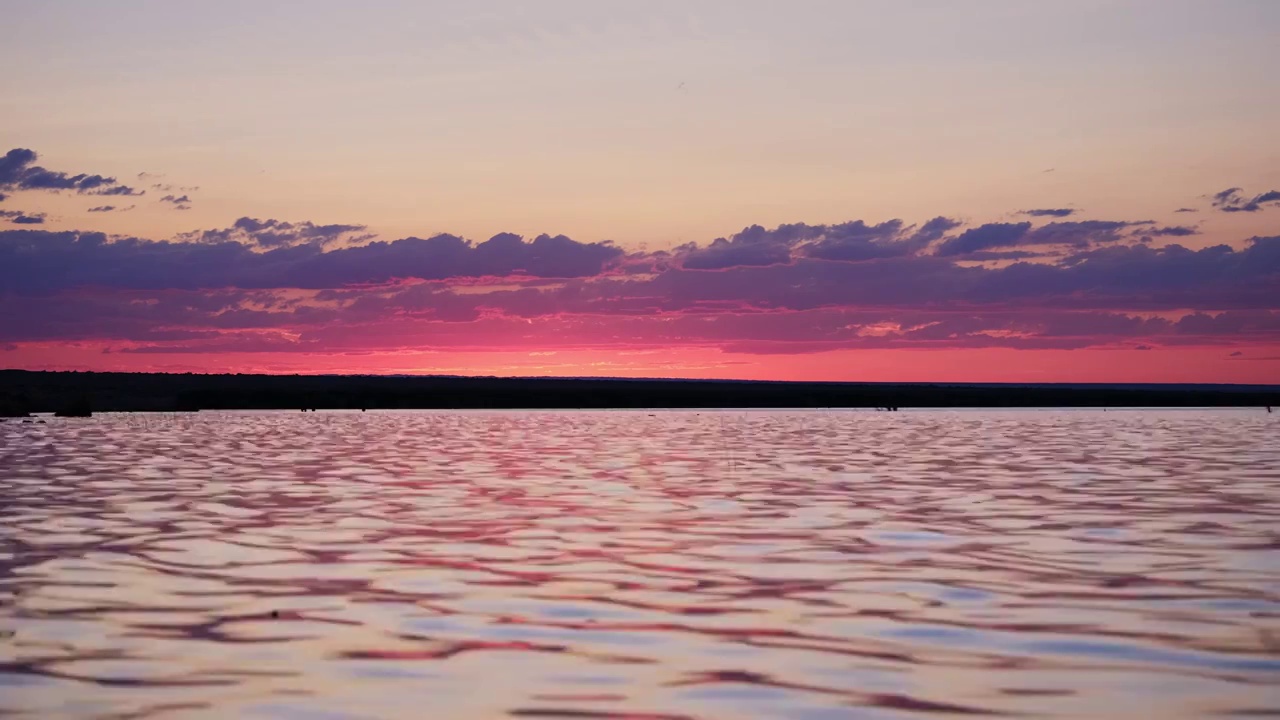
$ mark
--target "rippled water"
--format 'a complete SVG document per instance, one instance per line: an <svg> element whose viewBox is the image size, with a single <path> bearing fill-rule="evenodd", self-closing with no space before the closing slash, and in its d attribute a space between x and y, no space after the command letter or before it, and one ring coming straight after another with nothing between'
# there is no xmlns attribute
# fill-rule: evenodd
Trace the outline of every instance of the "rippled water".
<svg viewBox="0 0 1280 720"><path fill-rule="evenodd" d="M40 718L878 718L996 714L1020 717L1201 717L1261 714L1280 705L1280 416L1251 411L621 412L207 413L171 416L110 415L0 426L0 715Z"/></svg>

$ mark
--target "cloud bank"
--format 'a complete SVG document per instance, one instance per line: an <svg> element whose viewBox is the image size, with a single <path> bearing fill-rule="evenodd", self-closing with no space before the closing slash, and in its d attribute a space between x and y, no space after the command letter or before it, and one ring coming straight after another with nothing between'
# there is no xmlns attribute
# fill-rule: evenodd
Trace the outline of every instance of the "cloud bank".
<svg viewBox="0 0 1280 720"><path fill-rule="evenodd" d="M0 314L0 343L100 343L120 353L194 353L253 352L364 353L418 349L475 350L696 347L759 355L800 354L855 348L1122 348L1280 343L1280 234L1195 249L1177 243L1198 230L1143 221L1081 220L983 224L967 228L958 220L940 216L920 223L857 220L829 225L750 226L731 236L657 252L627 252L609 242L583 242L551 233L529 238L504 232L479 243L449 234L381 241L361 225L242 217L226 228L196 231L164 242L90 232L13 229L0 232L0 302L24 311Z"/></svg>

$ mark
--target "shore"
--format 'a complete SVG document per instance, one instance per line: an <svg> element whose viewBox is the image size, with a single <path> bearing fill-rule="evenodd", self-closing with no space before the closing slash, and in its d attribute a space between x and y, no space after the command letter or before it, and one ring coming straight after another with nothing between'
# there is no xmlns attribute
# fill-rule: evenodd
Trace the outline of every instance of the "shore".
<svg viewBox="0 0 1280 720"><path fill-rule="evenodd" d="M204 375L197 374L40 372L0 369L0 416L20 416L37 412L180 411L240 409L466 409L752 408L785 407L812 408L1007 407L1247 407L1280 406L1280 385L970 384L779 382L573 378L521 378L405 376Z"/></svg>

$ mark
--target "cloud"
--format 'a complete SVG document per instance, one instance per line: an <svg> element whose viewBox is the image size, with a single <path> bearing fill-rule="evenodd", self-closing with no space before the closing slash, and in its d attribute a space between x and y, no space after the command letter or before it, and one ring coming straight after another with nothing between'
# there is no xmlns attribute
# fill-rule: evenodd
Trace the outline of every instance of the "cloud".
<svg viewBox="0 0 1280 720"><path fill-rule="evenodd" d="M1120 231L1125 229L1150 224L1145 221L1133 222L1095 220L1081 221L1051 222L1035 229L1026 235L1026 244L1035 245L1062 245L1081 247L1103 243L1114 243L1124 238Z"/></svg>
<svg viewBox="0 0 1280 720"><path fill-rule="evenodd" d="M5 193L0 193L0 202L3 202L8 197Z"/></svg>
<svg viewBox="0 0 1280 720"><path fill-rule="evenodd" d="M1019 211L1018 214L1034 217L1066 217L1078 212L1076 209L1064 208L1049 208L1047 209L1032 209Z"/></svg>
<svg viewBox="0 0 1280 720"><path fill-rule="evenodd" d="M1156 236L1168 236L1179 237L1196 235L1201 232L1196 228L1188 226L1167 226L1163 227L1155 227L1141 230L1143 235Z"/></svg>
<svg viewBox="0 0 1280 720"><path fill-rule="evenodd" d="M109 212L114 211L118 208L116 206L106 205L88 208L87 212L94 213Z"/></svg>
<svg viewBox="0 0 1280 720"><path fill-rule="evenodd" d="M71 232L33 234L14 231L0 233L0 286L41 292L85 286L152 289L245 288L336 288L355 284L384 283L400 279L428 279L524 276L547 278L594 276L622 258L623 252L609 243L580 243L563 236L540 235L531 241L506 233L477 244L449 235L325 248L364 226L293 223L243 218L231 229L194 233L183 242L155 242L135 238L109 239L103 234Z"/></svg>
<svg viewBox="0 0 1280 720"><path fill-rule="evenodd" d="M961 223L941 216L917 226L900 220L813 225L754 226L704 245L690 244L669 252L627 253L607 242L580 242L563 236L499 234L479 243L452 235L378 241L361 225L242 217L228 228L196 231L169 241L109 237L101 233L0 230L0 286L23 312L0 313L0 342L102 342L122 353L219 352L341 352L433 348L466 349L654 348L687 345L758 354L819 352L845 348L1069 348L1102 346L1127 349L1227 343L1280 344L1280 302L1274 290L1280 271L1280 235L1198 249L1137 244L1134 236L1184 236L1146 221L1074 221L984 225L956 235ZM976 250L940 251L979 230Z"/></svg>
<svg viewBox="0 0 1280 720"><path fill-rule="evenodd" d="M1182 207L1174 211L1177 213L1195 213L1199 211L1193 208Z"/></svg>
<svg viewBox="0 0 1280 720"><path fill-rule="evenodd" d="M966 231L957 236L949 238L936 247L935 253L940 256L951 257L972 254L993 249L1029 246L1051 246L1080 249L1104 244L1121 242L1132 236L1124 231L1139 230L1146 233L1145 226L1152 225L1151 221L1125 221L1086 220L1082 221L1055 221L1033 228L1031 222L1011 223L989 223Z"/></svg>
<svg viewBox="0 0 1280 720"><path fill-rule="evenodd" d="M912 226L904 227L902 220L892 220L869 227L860 220L827 227L825 231L802 249L805 256L811 258L842 261L862 261L913 255L961 224L959 221L940 216L927 222L919 228Z"/></svg>
<svg viewBox="0 0 1280 720"><path fill-rule="evenodd" d="M931 243L942 238L948 232L963 225L960 221L942 216L937 216L923 224L913 237L915 241L925 244Z"/></svg>
<svg viewBox="0 0 1280 720"><path fill-rule="evenodd" d="M1234 351L1229 354L1229 357L1241 357L1245 354L1241 351Z"/></svg>
<svg viewBox="0 0 1280 720"><path fill-rule="evenodd" d="M953 256L1000 247L1010 247L1020 244L1031 229L1031 222L1021 223L991 223L967 230L958 236L948 240L937 248L937 254L941 256Z"/></svg>
<svg viewBox="0 0 1280 720"><path fill-rule="evenodd" d="M179 210L189 210L191 201L188 195L177 196L170 194L160 198L159 202L169 203L175 206L174 209Z"/></svg>
<svg viewBox="0 0 1280 720"><path fill-rule="evenodd" d="M693 270L717 270L735 267L765 266L790 263L797 258L804 257L835 261L855 262L914 254L960 225L960 221L938 216L919 226L907 225L899 218L873 224L858 220L832 225L783 224L771 230L758 225L751 226L728 238L718 238L703 248L690 244L677 249L680 266Z"/></svg>
<svg viewBox="0 0 1280 720"><path fill-rule="evenodd" d="M985 262L991 261L1024 260L1049 256L1049 253L1023 250L985 250L968 253L964 255L964 260Z"/></svg>
<svg viewBox="0 0 1280 720"><path fill-rule="evenodd" d="M46 190L50 191L73 190L82 194L107 195L142 195L142 192L118 183L115 178L98 175L82 174L70 175L63 172L53 171L34 164L38 157L37 153L29 149L14 148L0 158L0 189L12 191L17 190Z"/></svg>
<svg viewBox="0 0 1280 720"><path fill-rule="evenodd" d="M1149 345L1138 345L1134 347L1135 350L1144 351L1149 351L1155 349Z"/></svg>
<svg viewBox="0 0 1280 720"><path fill-rule="evenodd" d="M1212 202L1213 206L1224 212L1257 212L1263 210L1266 205L1280 204L1280 191L1272 190L1255 196L1251 198L1243 193L1242 188L1233 187L1212 195Z"/></svg>
<svg viewBox="0 0 1280 720"><path fill-rule="evenodd" d="M43 224L47 216L45 213L27 213L20 211L14 211L0 210L0 218L7 219L10 223L26 225Z"/></svg>
<svg viewBox="0 0 1280 720"><path fill-rule="evenodd" d="M264 220L241 216L230 228L200 231L179 235L180 240L209 244L237 243L255 248L272 249L307 245L323 247L339 243L358 245L373 238L364 225L337 224L316 224L309 221L289 222L272 219Z"/></svg>
<svg viewBox="0 0 1280 720"><path fill-rule="evenodd" d="M729 238L718 238L705 247L688 246L683 254L682 265L690 269L719 269L737 266L757 266L790 263L793 246L797 240L810 238L818 229L802 225L784 225L773 231L768 231L758 225L749 227Z"/></svg>

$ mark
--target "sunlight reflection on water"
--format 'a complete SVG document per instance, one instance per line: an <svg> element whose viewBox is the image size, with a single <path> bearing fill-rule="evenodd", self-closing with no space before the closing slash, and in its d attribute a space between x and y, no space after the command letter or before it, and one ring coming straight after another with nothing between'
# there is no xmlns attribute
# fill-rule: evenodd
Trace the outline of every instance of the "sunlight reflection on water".
<svg viewBox="0 0 1280 720"><path fill-rule="evenodd" d="M1225 716L1280 708L1280 515L1280 421L1259 411L1145 411L867 412L844 411L212 413L156 416L118 415L0 425L0 708L14 717L207 718L887 718L990 715L1093 718Z"/></svg>

